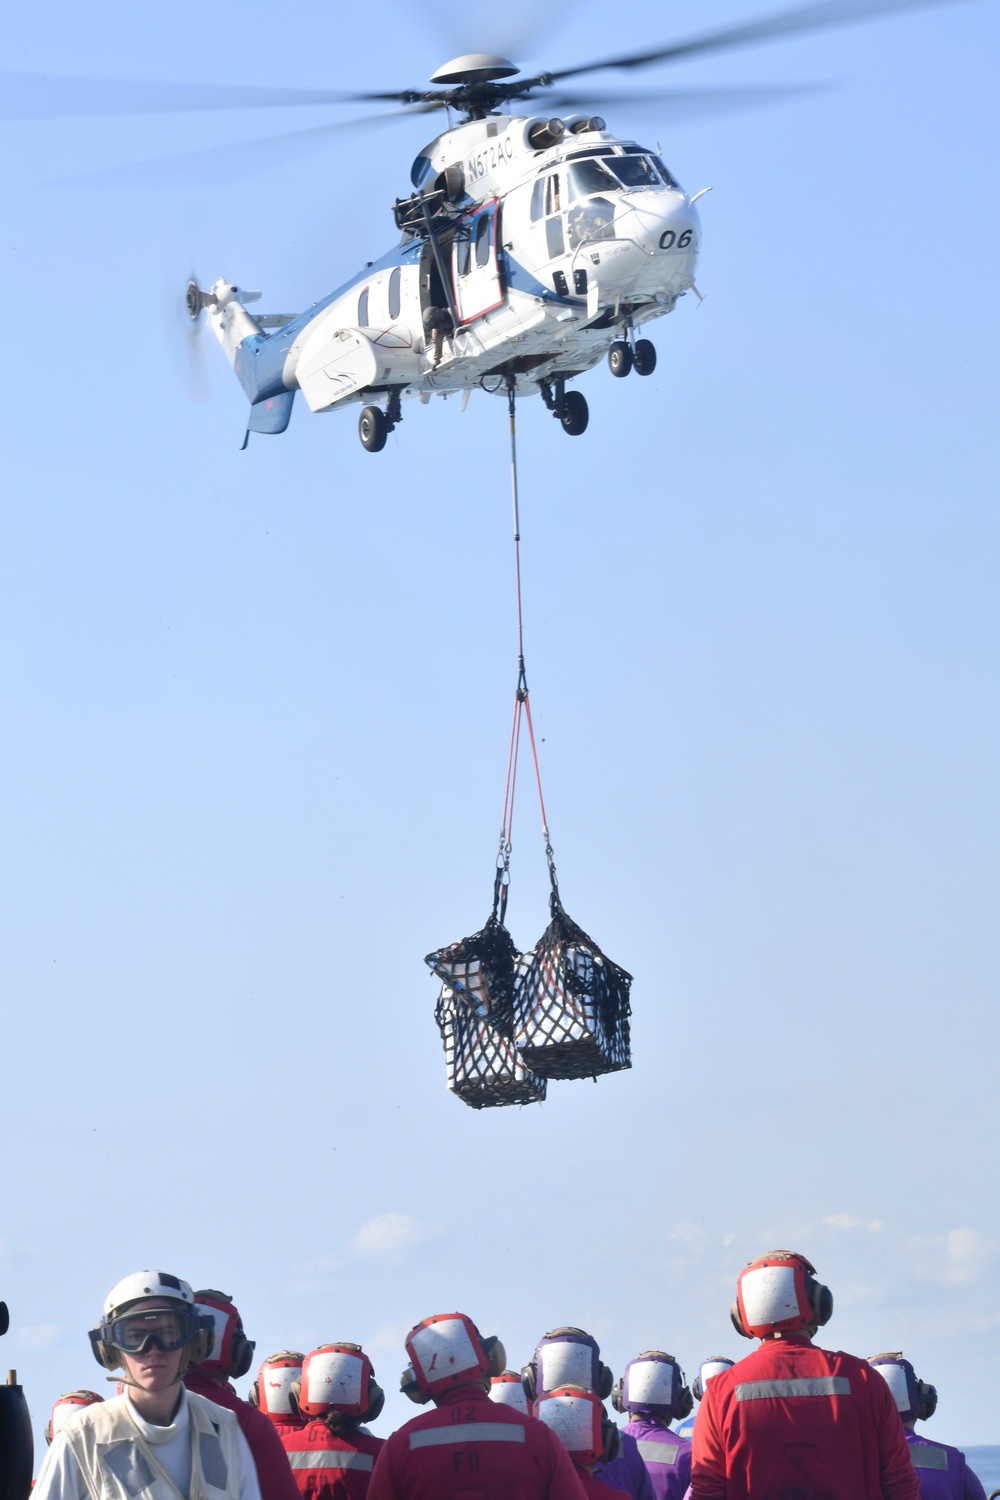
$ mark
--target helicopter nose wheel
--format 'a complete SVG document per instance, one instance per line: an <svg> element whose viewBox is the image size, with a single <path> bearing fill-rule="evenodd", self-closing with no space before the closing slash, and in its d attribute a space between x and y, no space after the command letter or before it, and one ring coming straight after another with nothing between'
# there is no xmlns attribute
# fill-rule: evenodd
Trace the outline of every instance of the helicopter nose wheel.
<svg viewBox="0 0 1000 1500"><path fill-rule="evenodd" d="M649 339L640 339L635 344L633 360L633 366L637 374L641 376L648 376L652 374L656 367L657 356L655 347Z"/></svg>
<svg viewBox="0 0 1000 1500"><path fill-rule="evenodd" d="M358 426L359 437L364 448L370 452L379 452L385 447L389 428L386 418L381 409L375 406L365 406L360 414Z"/></svg>
<svg viewBox="0 0 1000 1500"><path fill-rule="evenodd" d="M586 430L589 419L589 410L585 397L581 392L573 390L565 393L558 416L564 431L571 436L580 435Z"/></svg>
<svg viewBox="0 0 1000 1500"><path fill-rule="evenodd" d="M624 378L629 374L633 366L634 358L632 350L629 344L623 340L616 340L610 347L608 351L608 364L612 375L618 378Z"/></svg>

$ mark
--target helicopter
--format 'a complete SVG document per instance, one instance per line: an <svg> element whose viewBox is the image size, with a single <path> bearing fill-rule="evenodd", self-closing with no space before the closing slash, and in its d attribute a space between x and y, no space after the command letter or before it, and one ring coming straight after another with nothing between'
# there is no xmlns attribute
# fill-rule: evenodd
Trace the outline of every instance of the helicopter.
<svg viewBox="0 0 1000 1500"><path fill-rule="evenodd" d="M607 356L613 375L653 374L656 348L636 330L670 311L694 285L701 230L694 198L684 193L656 151L612 134L600 115L530 116L498 114L493 107L505 95L490 86L518 69L493 54L468 54L441 67L430 82L450 86L449 104L467 109L467 119L430 142L416 157L411 172L412 194L392 205L401 241L349 282L299 316L249 314L246 303L260 298L220 279L204 292L192 279L185 291L190 318L205 315L252 404L248 431L276 433L286 429L297 389L313 412L334 411L362 401L358 433L366 450L379 451L400 419L402 398L474 390L540 395L567 434L581 435L589 424L586 398L566 384Z"/></svg>
<svg viewBox="0 0 1000 1500"><path fill-rule="evenodd" d="M570 384L606 358L613 376L652 375L658 357L644 325L671 313L690 291L701 300L695 277L702 239L696 203L709 188L687 195L656 149L614 133L592 106L616 99L599 88L593 96L565 90L565 79L608 70L629 71L947 2L951 0L818 0L655 48L525 77L513 62L492 52L465 53L436 70L429 89L360 93L221 85L135 84L112 80L30 80L5 74L3 82L35 86L25 106L7 96L5 117L393 101L394 110L320 129L446 111L448 126L419 152L411 167L410 191L391 206L399 238L392 249L300 314L249 312L261 296L221 277L204 290L193 277L185 287L185 308L193 328L209 325L251 404L243 448L252 433L278 435L288 428L297 391L313 413L359 406L358 435L367 451L380 451L402 418L402 401L462 392L463 408L474 388L509 396L538 396L569 436L582 435L590 420L586 397ZM727 95L785 96L802 91L789 88L709 91L724 108ZM544 106L546 113L514 112L517 105ZM634 102L641 96L621 93L617 102Z"/></svg>

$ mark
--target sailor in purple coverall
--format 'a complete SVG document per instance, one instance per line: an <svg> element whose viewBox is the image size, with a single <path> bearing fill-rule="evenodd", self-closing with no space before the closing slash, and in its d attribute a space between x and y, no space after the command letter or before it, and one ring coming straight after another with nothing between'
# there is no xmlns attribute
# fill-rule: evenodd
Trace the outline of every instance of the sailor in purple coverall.
<svg viewBox="0 0 1000 1500"><path fill-rule="evenodd" d="M693 1402L682 1371L674 1357L661 1351L647 1351L628 1364L624 1374L612 1393L612 1405L630 1418L622 1433L623 1454L599 1473L604 1482L625 1489L611 1471L626 1463L626 1443L630 1449L632 1444L646 1467L655 1500L681 1500L689 1483L691 1463L691 1443L669 1430L671 1420L685 1417L691 1410Z"/></svg>
<svg viewBox="0 0 1000 1500"><path fill-rule="evenodd" d="M914 1432L914 1421L930 1419L937 1407L937 1392L933 1386L917 1379L912 1364L897 1352L872 1356L869 1361L887 1381L900 1413L912 1462L920 1485L921 1500L986 1500L984 1488L977 1477L967 1466L964 1454L956 1448L927 1440Z"/></svg>

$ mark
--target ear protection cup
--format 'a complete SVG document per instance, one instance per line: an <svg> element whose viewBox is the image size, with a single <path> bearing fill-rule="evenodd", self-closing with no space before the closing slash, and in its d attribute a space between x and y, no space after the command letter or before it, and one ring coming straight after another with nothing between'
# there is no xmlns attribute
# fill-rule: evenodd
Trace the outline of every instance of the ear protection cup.
<svg viewBox="0 0 1000 1500"><path fill-rule="evenodd" d="M694 1404L694 1399L691 1389L685 1385L681 1383L676 1406L676 1419L682 1420L691 1414Z"/></svg>
<svg viewBox="0 0 1000 1500"><path fill-rule="evenodd" d="M607 1400L612 1393L614 1385L614 1375L610 1368L606 1366L603 1362L599 1362L599 1387L597 1393L602 1401Z"/></svg>
<svg viewBox="0 0 1000 1500"><path fill-rule="evenodd" d="M537 1370L536 1361L533 1359L521 1369L521 1385L529 1405L533 1406L536 1399L536 1382Z"/></svg>
<svg viewBox="0 0 1000 1500"><path fill-rule="evenodd" d="M614 1409L621 1414L627 1414L623 1402L623 1378L619 1378L611 1393L611 1402Z"/></svg>
<svg viewBox="0 0 1000 1500"><path fill-rule="evenodd" d="M482 1339L482 1346L489 1363L489 1374L491 1378L495 1377L503 1373L506 1368L506 1350L499 1337L494 1335Z"/></svg>
<svg viewBox="0 0 1000 1500"><path fill-rule="evenodd" d="M731 1305L730 1312L730 1316L732 1324L738 1334L743 1337L751 1340L755 1336L744 1327L740 1313L738 1304L735 1300Z"/></svg>
<svg viewBox="0 0 1000 1500"><path fill-rule="evenodd" d="M288 1396L290 1412L297 1419L304 1420L299 1403L299 1399L301 1392L301 1381L297 1380L292 1383L288 1390Z"/></svg>
<svg viewBox="0 0 1000 1500"><path fill-rule="evenodd" d="M935 1386L918 1379L917 1384L918 1404L919 1402L918 1416L919 1420L925 1421L934 1415L938 1401L938 1395Z"/></svg>
<svg viewBox="0 0 1000 1500"><path fill-rule="evenodd" d="M621 1455L622 1447L621 1433L617 1426L605 1415L602 1419L601 1429L603 1442L602 1459L603 1463L609 1463Z"/></svg>
<svg viewBox="0 0 1000 1500"><path fill-rule="evenodd" d="M380 1416L385 1404L385 1393L372 1376L368 1384L368 1407L361 1421L366 1422L373 1422Z"/></svg>
<svg viewBox="0 0 1000 1500"><path fill-rule="evenodd" d="M408 1364L400 1376L400 1390L409 1400L419 1405L427 1404L431 1399L430 1394L421 1389L414 1370L412 1364Z"/></svg>
<svg viewBox="0 0 1000 1500"><path fill-rule="evenodd" d="M816 1317L816 1323L818 1327L823 1326L830 1321L833 1311L833 1296L829 1289L817 1281L814 1275L807 1275L805 1281L807 1295Z"/></svg>
<svg viewBox="0 0 1000 1500"><path fill-rule="evenodd" d="M256 1379L248 1390L248 1402L254 1407L259 1409L259 1402L258 1383Z"/></svg>

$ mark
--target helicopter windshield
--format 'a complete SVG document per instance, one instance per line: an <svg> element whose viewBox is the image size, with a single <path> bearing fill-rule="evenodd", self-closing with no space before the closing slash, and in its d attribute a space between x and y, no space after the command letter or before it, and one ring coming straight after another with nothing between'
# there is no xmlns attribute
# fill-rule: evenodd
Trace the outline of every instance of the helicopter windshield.
<svg viewBox="0 0 1000 1500"><path fill-rule="evenodd" d="M624 187L628 188L661 187L661 179L650 159L643 155L626 155L611 159L606 163Z"/></svg>
<svg viewBox="0 0 1000 1500"><path fill-rule="evenodd" d="M568 176L569 181L568 200L572 202L595 193L616 190L620 184L607 168L607 158L600 160L591 158L572 162L569 167Z"/></svg>

